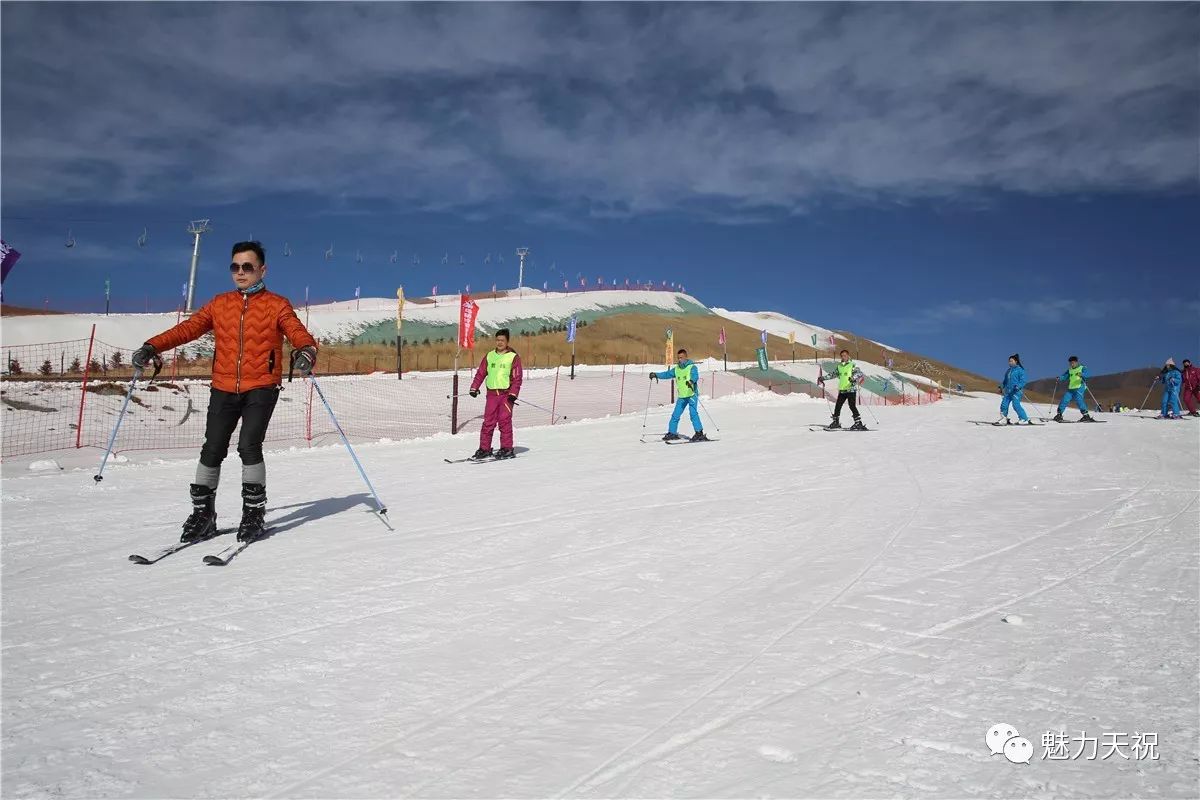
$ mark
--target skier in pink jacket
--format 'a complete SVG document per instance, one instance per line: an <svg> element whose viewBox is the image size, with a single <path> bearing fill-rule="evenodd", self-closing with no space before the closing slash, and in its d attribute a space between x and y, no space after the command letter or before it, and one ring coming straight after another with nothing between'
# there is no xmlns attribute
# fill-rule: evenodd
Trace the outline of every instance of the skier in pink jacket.
<svg viewBox="0 0 1200 800"><path fill-rule="evenodd" d="M477 398L482 384L486 389L486 402L484 419L481 429L479 448L471 458L482 459L493 457L492 440L495 428L499 425L501 448L493 454L496 459L513 458L515 454L513 447L512 413L520 392L522 381L522 366L519 356L509 346L509 329L497 330L495 349L487 353L481 361L468 394Z"/></svg>
<svg viewBox="0 0 1200 800"><path fill-rule="evenodd" d="M1191 359L1184 359L1182 363L1183 367L1182 374L1182 384L1180 394L1181 399L1187 407L1190 416L1200 416L1197 407L1200 400L1200 370L1192 364Z"/></svg>

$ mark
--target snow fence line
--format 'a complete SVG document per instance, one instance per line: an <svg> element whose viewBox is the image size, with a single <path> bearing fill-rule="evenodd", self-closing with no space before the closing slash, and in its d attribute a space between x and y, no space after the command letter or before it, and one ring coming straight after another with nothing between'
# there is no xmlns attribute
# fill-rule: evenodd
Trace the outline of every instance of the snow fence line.
<svg viewBox="0 0 1200 800"><path fill-rule="evenodd" d="M126 350L92 339L5 348L9 368L0 376L4 458L106 445L131 377ZM473 366L455 371L406 373L398 380L395 372L322 377L322 386L346 433L361 440L413 440L443 433L478 432L485 402L465 395L475 372ZM551 425L625 414L638 414L674 403L674 381L648 381L648 372L665 369L656 365L577 366L573 378L569 367L527 370L520 396L530 404L513 415L516 427ZM171 379L165 369L158 382L138 384L114 446L114 451L196 449L203 443L209 396L207 378ZM756 364L731 364L727 372L715 358L700 362L700 395L704 400L766 392L781 395L800 393L816 398L832 398L837 392L817 385L813 363L780 364L762 372ZM284 383L268 433L267 442L318 442L337 433L327 415L322 412L309 383L299 379ZM860 395L860 405L929 404L941 396L911 382L889 386L873 375Z"/></svg>

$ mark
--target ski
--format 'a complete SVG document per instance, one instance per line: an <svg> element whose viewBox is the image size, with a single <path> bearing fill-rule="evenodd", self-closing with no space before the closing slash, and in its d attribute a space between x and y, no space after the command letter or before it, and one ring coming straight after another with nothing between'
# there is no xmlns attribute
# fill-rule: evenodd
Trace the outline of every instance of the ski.
<svg viewBox="0 0 1200 800"><path fill-rule="evenodd" d="M675 444L701 443L708 442L715 442L720 440L709 438L694 441L689 438L684 439L666 440L663 442L668 445Z"/></svg>
<svg viewBox="0 0 1200 800"><path fill-rule="evenodd" d="M177 552L201 543L210 541L218 536L233 532L233 529L220 530L212 536L189 542L177 542L150 555L132 554L128 556L128 560L134 563L142 565L151 565Z"/></svg>
<svg viewBox="0 0 1200 800"><path fill-rule="evenodd" d="M810 425L808 430L813 431L821 430L834 432L839 431L868 432L872 430L868 428L838 427L836 428L828 426Z"/></svg>
<svg viewBox="0 0 1200 800"><path fill-rule="evenodd" d="M1102 420L1094 419L1090 422L1086 423L1081 420L1065 420L1057 421L1052 419L1049 421L1054 421L1060 424L1102 424L1107 422L1107 420Z"/></svg>
<svg viewBox="0 0 1200 800"><path fill-rule="evenodd" d="M1044 426L1044 423L1035 423L1031 422L1027 423L1015 423L1007 424L999 422L993 422L977 420L968 420L969 424L990 426L997 427L1033 427Z"/></svg>
<svg viewBox="0 0 1200 800"><path fill-rule="evenodd" d="M245 550L250 545L268 538L271 534L271 528L264 528L263 533L256 538L246 541L236 541L218 553L204 556L203 563L214 566L225 566L235 557Z"/></svg>
<svg viewBox="0 0 1200 800"><path fill-rule="evenodd" d="M444 462L450 464L473 463L485 463L500 460L511 460L498 458L494 455L484 458L480 458L468 457L460 459L452 459L444 458ZM515 455L510 458L516 458L516 455Z"/></svg>

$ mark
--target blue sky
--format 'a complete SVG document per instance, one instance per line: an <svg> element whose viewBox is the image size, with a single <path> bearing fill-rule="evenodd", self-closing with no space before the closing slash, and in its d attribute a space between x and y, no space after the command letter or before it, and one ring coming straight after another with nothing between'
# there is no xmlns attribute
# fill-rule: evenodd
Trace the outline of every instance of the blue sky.
<svg viewBox="0 0 1200 800"><path fill-rule="evenodd" d="M314 298L393 294L400 282L411 292L515 285L515 247L534 249L527 284L578 276L679 281L707 304L747 310L774 309L993 374L1016 349L1035 375L1052 374L1075 352L1099 373L1200 355L1200 192L1197 188L1200 80L1195 64L1200 8L1193 4L275 4L3 4L2 233L24 256L4 287L6 302L74 309L99 306L107 277L118 307L169 306L187 274L190 218L212 218L199 285L201 297L227 287L228 244L252 234L268 245L271 286L298 299L308 285Z"/></svg>

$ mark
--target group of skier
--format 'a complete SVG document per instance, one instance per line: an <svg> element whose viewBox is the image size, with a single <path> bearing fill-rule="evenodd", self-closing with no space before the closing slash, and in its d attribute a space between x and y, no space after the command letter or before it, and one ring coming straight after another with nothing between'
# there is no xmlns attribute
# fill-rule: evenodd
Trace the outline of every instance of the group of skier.
<svg viewBox="0 0 1200 800"><path fill-rule="evenodd" d="M247 241L234 244L230 268L235 290L218 295L186 320L145 342L132 356L132 366L142 371L159 360L159 354L213 332L216 342L204 440L190 493L193 510L183 526L182 543L205 540L217 533L215 501L223 462L234 430L241 424L237 449L242 461L241 488L243 507L237 537L242 543L264 536L267 498L263 443L282 385L284 337L292 345L291 368L306 378L316 363L318 343L302 323L288 299L265 288L266 258L260 242ZM508 329L496 331L496 346L482 357L469 390L471 398L487 392L479 445L472 460L513 458L513 410L519 399L523 373L520 357L511 349ZM681 347L674 368L649 374L650 381L673 380L676 400L663 441L683 440L677 429L686 409L694 432L688 441L708 441L698 410L699 369ZM837 379L837 398L828 430L840 429L842 408L848 404L853 421L851 430L865 430L857 405L857 392L866 377L844 349L832 371L819 373L818 382L823 388L826 379ZM1181 395L1195 417L1200 396L1200 372L1186 359L1181 372L1169 358L1156 382L1163 383L1163 417L1179 417ZM1001 422L1007 422L1010 408L1015 411L1021 424L1032 424L1021 403L1027 377L1018 353L1012 355L1001 385ZM1074 401L1082 413L1082 421L1093 421L1086 404L1088 369L1073 355L1059 380L1067 384L1054 421L1063 422L1062 412ZM491 449L495 428L500 428L500 450Z"/></svg>
<svg viewBox="0 0 1200 800"><path fill-rule="evenodd" d="M1162 383L1163 389L1160 419L1181 419L1180 396L1184 398L1191 416L1200 416L1197 406L1200 399L1200 370L1193 366L1190 359L1184 359L1182 371L1177 368L1173 359L1168 358L1154 384ZM1073 402L1081 412L1081 422L1096 422L1089 412L1086 400L1088 371L1076 355L1068 358L1068 368L1058 377L1057 382L1066 384L1053 421L1064 422L1063 413ZM1012 424L1008 416L1010 408L1016 412L1019 424L1032 424L1021 403L1026 381L1026 374L1017 353L1009 357L1009 365L999 387L1002 397L1000 405L1000 424Z"/></svg>
<svg viewBox="0 0 1200 800"><path fill-rule="evenodd" d="M1180 403L1181 397L1187 406L1190 416L1200 416L1200 370L1193 365L1190 359L1184 359L1182 363L1183 369L1179 369L1172 358L1168 358L1155 380L1155 384L1162 384L1161 412L1160 417L1166 419L1178 419L1183 416Z"/></svg>

